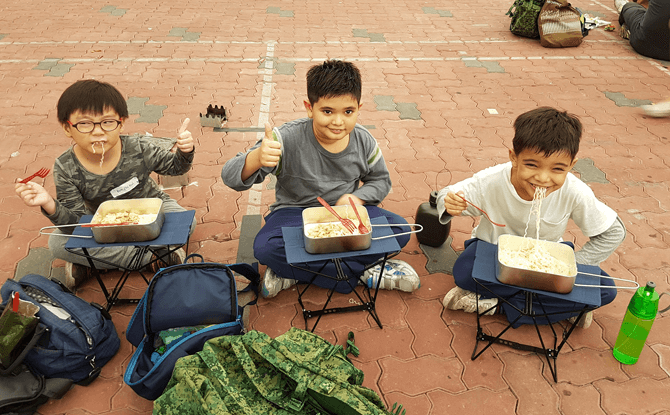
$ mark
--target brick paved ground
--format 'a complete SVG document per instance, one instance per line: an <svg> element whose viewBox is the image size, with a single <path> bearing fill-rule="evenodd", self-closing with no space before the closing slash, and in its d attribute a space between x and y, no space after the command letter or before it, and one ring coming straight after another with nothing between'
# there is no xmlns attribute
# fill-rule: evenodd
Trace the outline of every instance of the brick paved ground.
<svg viewBox="0 0 670 415"><path fill-rule="evenodd" d="M224 187L219 176L223 162L255 141L265 120L277 125L303 115L304 79L308 67L327 58L354 59L364 75L363 108L360 120L378 139L393 177L393 190L382 205L412 221L418 205L426 200L431 190L470 176L473 172L506 160L512 134L511 123L519 113L543 104L577 113L586 127L577 171L602 200L617 211L629 230L624 244L602 266L614 277L656 282L660 290L668 291L670 228L669 120L646 118L637 106L670 97L669 64L640 57L613 32L594 29L579 48L546 50L536 41L516 37L508 31L508 0L412 1L386 0L211 2L178 1L147 2L127 0L116 3L69 1L3 0L0 16L0 175L0 281L30 272L62 276L63 261L50 262L46 238L37 231L50 223L36 211L25 208L13 192L13 182L44 166L51 167L55 158L70 145L57 124L54 105L64 88L80 78L96 78L116 84L128 99L132 114L125 132L149 132L157 136L174 136L184 117L196 120L209 104L223 105L230 113L227 132L191 123L198 150L188 186L168 191L184 206L195 209L198 224L189 249L212 261L230 262L241 256L241 220L265 213L274 193L268 183L241 194ZM401 254L422 276L422 287L414 293L383 292L377 300L384 330L360 313L325 318L316 331L330 341L344 343L348 331L354 329L361 354L354 363L365 372L365 385L379 392L388 403L402 402L410 414L670 414L670 359L670 317L658 318L636 366L621 366L610 353L631 292L620 291L614 303L596 311L595 325L575 332L558 358L558 382L554 384L546 363L538 355L495 345L474 362L469 359L474 345L475 316L442 309L441 299L454 284L449 272L453 259L472 229L473 220L455 219L450 242L440 249L421 248L414 237ZM91 386L74 388L61 400L42 406L40 414L150 414L152 405L123 384L122 376L133 350L124 339L120 351ZM303 323L293 289L251 308L250 326L274 336ZM583 0L573 3L587 13L618 24L611 2ZM120 305L111 314L122 336L134 308ZM85 299L101 301L102 295L92 282L79 291ZM524 326L512 334L518 339L532 340L533 328ZM564 237L582 245L586 239L572 226ZM502 327L501 317L486 317L486 330ZM133 278L129 290L139 295L144 287ZM44 182L53 191L51 175Z"/></svg>

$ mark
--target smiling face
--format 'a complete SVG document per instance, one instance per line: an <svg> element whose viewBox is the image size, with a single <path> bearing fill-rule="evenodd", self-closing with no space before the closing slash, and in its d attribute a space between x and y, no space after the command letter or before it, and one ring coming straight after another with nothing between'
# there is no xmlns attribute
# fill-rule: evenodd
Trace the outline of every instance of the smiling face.
<svg viewBox="0 0 670 415"><path fill-rule="evenodd" d="M565 152L555 153L547 156L542 152L537 152L533 150L523 150L518 155L511 151L508 153L512 164L511 177L511 181L518 195L523 199L529 201L533 200L536 187L545 187L547 196L551 193L559 189L565 182L568 172L572 169L578 158L572 159L573 158Z"/></svg>
<svg viewBox="0 0 670 415"><path fill-rule="evenodd" d="M89 112L74 111L69 118L69 123L63 125L64 134L73 139L75 143L75 150L78 155L83 155L88 158L100 158L103 151L107 152L116 147L120 141L120 134L123 130L123 120L114 109L106 108L101 115ZM74 125L84 122L99 123L111 120L122 121L117 128L112 131L104 131L101 125L96 124L92 132L84 133L77 130Z"/></svg>
<svg viewBox="0 0 670 415"><path fill-rule="evenodd" d="M309 118L313 119L313 129L316 139L327 149L340 143L343 143L345 148L348 143L349 133L353 130L357 121L359 110L361 106L356 98L350 95L343 95L332 97L321 97L313 106L307 101L304 102Z"/></svg>

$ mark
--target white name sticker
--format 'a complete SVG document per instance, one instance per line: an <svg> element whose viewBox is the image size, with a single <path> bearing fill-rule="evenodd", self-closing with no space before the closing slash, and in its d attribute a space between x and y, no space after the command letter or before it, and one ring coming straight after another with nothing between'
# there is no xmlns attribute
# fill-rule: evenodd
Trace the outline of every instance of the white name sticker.
<svg viewBox="0 0 670 415"><path fill-rule="evenodd" d="M111 195L115 198L122 195L127 193L139 185L139 181L137 177L133 177L125 183L121 185L116 188L111 190Z"/></svg>

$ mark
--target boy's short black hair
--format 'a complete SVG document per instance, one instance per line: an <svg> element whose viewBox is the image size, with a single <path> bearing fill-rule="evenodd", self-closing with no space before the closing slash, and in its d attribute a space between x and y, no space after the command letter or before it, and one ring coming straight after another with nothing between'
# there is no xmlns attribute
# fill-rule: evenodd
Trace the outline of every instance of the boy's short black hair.
<svg viewBox="0 0 670 415"><path fill-rule="evenodd" d="M72 114L77 111L84 112L91 112L97 114L101 114L107 109L113 109L123 119L128 118L128 110L126 101L120 92L115 87L108 83L95 80L80 80L69 86L64 92L59 99L57 106L57 113L58 121L65 126Z"/></svg>
<svg viewBox="0 0 670 415"><path fill-rule="evenodd" d="M353 63L337 60L327 60L323 64L312 66L307 73L307 93L309 102L313 105L323 97L327 98L348 95L354 97L359 104L361 99L362 84L360 71Z"/></svg>
<svg viewBox="0 0 670 415"><path fill-rule="evenodd" d="M518 155L525 150L541 152L546 156L558 153L566 153L574 160L578 152L582 131L582 125L580 121L575 115L549 107L539 107L518 116L514 123L515 135L513 141L513 152Z"/></svg>

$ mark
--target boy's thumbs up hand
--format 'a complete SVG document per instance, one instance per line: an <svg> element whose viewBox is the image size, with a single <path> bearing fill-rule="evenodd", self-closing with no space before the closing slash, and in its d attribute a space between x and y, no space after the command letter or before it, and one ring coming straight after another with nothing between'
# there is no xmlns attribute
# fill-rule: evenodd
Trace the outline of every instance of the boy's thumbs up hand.
<svg viewBox="0 0 670 415"><path fill-rule="evenodd" d="M193 151L194 147L194 142L191 133L187 129L190 120L189 118L185 118L181 126L178 131L177 144L177 148L184 153L189 153Z"/></svg>
<svg viewBox="0 0 670 415"><path fill-rule="evenodd" d="M265 136L260 147L260 154L259 156L261 165L265 167L272 167L276 166L280 159L281 155L281 143L277 140L270 123L265 123Z"/></svg>

